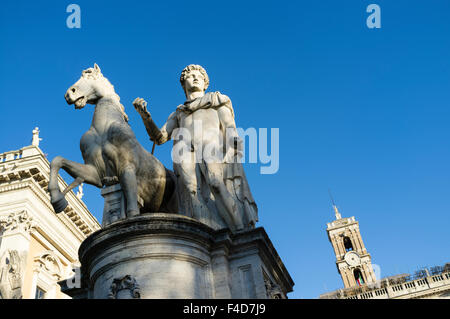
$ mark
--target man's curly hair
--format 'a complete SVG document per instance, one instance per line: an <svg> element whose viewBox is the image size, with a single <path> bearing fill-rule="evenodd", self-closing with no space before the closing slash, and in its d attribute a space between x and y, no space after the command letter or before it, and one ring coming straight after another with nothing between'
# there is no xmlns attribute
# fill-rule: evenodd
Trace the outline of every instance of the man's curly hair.
<svg viewBox="0 0 450 319"><path fill-rule="evenodd" d="M205 84L205 90L208 88L209 84L209 79L208 75L206 71L202 66L198 65L191 64L184 68L181 74L180 78L180 82L184 90L184 83L187 76L190 71L196 70L200 72L203 75Z"/></svg>

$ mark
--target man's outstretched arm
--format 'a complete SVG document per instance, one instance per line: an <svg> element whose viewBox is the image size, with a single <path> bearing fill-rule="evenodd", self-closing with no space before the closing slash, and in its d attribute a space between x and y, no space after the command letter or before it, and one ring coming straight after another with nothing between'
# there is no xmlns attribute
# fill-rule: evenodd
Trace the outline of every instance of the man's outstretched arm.
<svg viewBox="0 0 450 319"><path fill-rule="evenodd" d="M176 115L176 112L174 112L170 114L168 119L161 129L160 131L161 133L161 139L156 141L158 145L162 144L166 142L171 139L172 133L174 129L178 127L178 123Z"/></svg>
<svg viewBox="0 0 450 319"><path fill-rule="evenodd" d="M170 115L167 121L160 130L153 120L150 113L147 109L147 103L144 99L140 98L136 98L133 104L135 108L141 116L145 126L148 134L151 140L156 142L159 145L164 143L170 140L172 132L177 126L176 112L174 112Z"/></svg>

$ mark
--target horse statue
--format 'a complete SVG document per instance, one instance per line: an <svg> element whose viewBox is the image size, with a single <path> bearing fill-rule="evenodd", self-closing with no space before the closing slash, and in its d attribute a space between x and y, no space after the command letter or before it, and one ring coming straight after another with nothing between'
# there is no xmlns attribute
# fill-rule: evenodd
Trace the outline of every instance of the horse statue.
<svg viewBox="0 0 450 319"><path fill-rule="evenodd" d="M178 213L178 201L176 189L176 177L174 173L164 167L162 163L139 144L128 122L128 118L120 101L120 97L115 93L113 85L103 76L99 67L96 63L93 68L89 68L83 71L79 80L66 91L65 98L69 105L75 104L75 109L82 109L87 104L96 105L90 129L83 135L80 141L80 147L85 165L68 160L60 156L55 157L50 164L50 178L48 187L51 199L51 203L57 214L63 211L68 205L65 194L82 183L86 183L99 187L120 183L125 199L127 217L137 216L141 213L161 212ZM62 168L75 179L62 193L58 185L58 171ZM138 203L138 195L145 202L140 210Z"/></svg>

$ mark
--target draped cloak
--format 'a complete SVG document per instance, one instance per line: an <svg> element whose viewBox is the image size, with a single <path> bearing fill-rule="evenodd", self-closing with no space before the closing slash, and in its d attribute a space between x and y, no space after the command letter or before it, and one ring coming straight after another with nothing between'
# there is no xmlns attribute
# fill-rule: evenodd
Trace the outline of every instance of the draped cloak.
<svg viewBox="0 0 450 319"><path fill-rule="evenodd" d="M242 164L235 157L233 161L223 162L223 173L224 183L235 201L236 201L238 212L241 216L245 228L253 228L258 219L258 211L257 206L251 192ZM203 96L193 100L187 101L183 104L177 107L177 112L183 112L189 115L199 109L203 109L212 108L217 110L222 107L225 107L229 109L233 118L233 124L235 123L234 118L234 113L231 101L227 96L222 94L219 92L209 92ZM226 129L225 125L220 125L221 132L224 139L226 138ZM230 151L225 149L228 143L223 142L225 155ZM235 131L235 135L238 136L235 125L232 126ZM232 145L228 147L233 147Z"/></svg>

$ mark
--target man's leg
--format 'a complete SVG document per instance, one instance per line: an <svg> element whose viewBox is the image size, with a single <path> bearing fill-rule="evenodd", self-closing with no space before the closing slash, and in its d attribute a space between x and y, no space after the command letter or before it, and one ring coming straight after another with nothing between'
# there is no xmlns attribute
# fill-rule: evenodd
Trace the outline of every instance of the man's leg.
<svg viewBox="0 0 450 319"><path fill-rule="evenodd" d="M205 177L210 188L213 194L215 199L225 210L225 212L221 214L226 221L229 226L232 230L236 229L238 230L243 228L242 218L238 216L236 204L232 196L227 189L224 182L223 173L223 163L205 163L206 171L206 175Z"/></svg>
<svg viewBox="0 0 450 319"><path fill-rule="evenodd" d="M188 203L182 203L184 211L187 216L192 217L200 221L205 222L205 217L202 213L206 208L205 204L201 198L201 196L198 191L198 187L196 173L196 168L197 164L195 161L195 156L193 152L186 152L180 159L179 163L175 164L177 173L179 174L180 183L183 191L188 199Z"/></svg>

